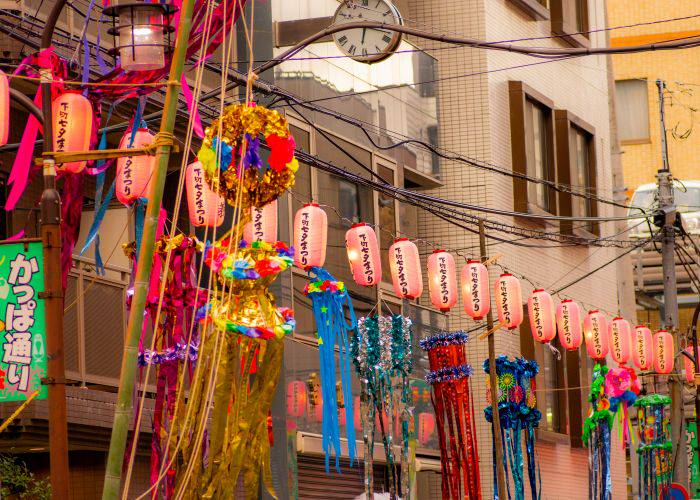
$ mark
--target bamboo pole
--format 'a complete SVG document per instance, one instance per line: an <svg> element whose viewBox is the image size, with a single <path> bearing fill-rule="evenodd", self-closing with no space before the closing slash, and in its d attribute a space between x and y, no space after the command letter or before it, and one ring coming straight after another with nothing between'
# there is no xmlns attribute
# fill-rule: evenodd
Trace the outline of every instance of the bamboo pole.
<svg viewBox="0 0 700 500"><path fill-rule="evenodd" d="M118 395L111 437L102 496L103 500L116 500L120 491L121 474L132 407L132 400L137 369L138 342L140 338L154 251L155 237L169 159L172 146L166 141L160 141L156 156L156 168L147 206L141 245L138 258L138 266L134 284L134 293L128 322L126 340L123 354ZM191 29L194 0L183 0L179 26L167 86L163 117L158 138L171 139L175 124L181 77L183 73L189 36Z"/></svg>

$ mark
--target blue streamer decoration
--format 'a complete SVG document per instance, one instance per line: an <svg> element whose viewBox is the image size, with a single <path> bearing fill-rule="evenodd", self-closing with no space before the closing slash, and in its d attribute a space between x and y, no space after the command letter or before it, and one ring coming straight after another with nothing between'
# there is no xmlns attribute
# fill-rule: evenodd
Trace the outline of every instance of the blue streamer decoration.
<svg viewBox="0 0 700 500"><path fill-rule="evenodd" d="M336 390L336 368L335 347L338 346L338 359L346 420L345 424L350 462L354 464L356 453L356 441L353 420L354 416L353 397L351 392L349 334L357 328L357 322L351 299L343 283L338 281L327 271L320 267L312 267L309 272L311 279L314 274L316 279L306 287L305 292L312 300L314 315L318 331L318 339L320 362L321 385L323 406L322 443L325 454L326 472L329 472L330 454L334 453L336 470L340 472L340 461L341 450L338 409ZM346 319L346 310L349 320Z"/></svg>
<svg viewBox="0 0 700 500"><path fill-rule="evenodd" d="M496 358L496 372L498 379L498 394L491 395L489 387L487 394L488 405L484 410L486 420L491 423L493 432L493 400L497 400L504 449L503 458L506 480L506 492L499 492L497 487L495 441L492 441L494 446L493 461L495 498L511 498L511 488L508 482L509 472L513 480L513 499L524 500L525 496L524 476L525 458L527 460L528 476L531 498L541 499L541 485L537 481L534 428L538 427L542 414L536 407L534 380L539 370L538 363L521 358L510 360L502 354ZM491 370L487 359L484 363L484 371L488 374ZM522 448L522 439L523 431L525 436L525 457Z"/></svg>
<svg viewBox="0 0 700 500"><path fill-rule="evenodd" d="M135 217L135 223L134 221L135 229L136 255L139 255L141 242L144 228L145 216L147 201L145 198L140 198L134 203Z"/></svg>

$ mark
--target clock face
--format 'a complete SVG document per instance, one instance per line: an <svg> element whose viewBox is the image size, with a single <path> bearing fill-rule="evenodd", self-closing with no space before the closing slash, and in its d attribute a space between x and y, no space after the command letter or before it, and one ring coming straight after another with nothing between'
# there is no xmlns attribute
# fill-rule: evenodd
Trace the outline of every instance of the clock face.
<svg viewBox="0 0 700 500"><path fill-rule="evenodd" d="M335 43L343 53L360 62L371 63L385 59L395 51L401 40L401 33L386 29L357 28L338 32L333 35ZM389 0L342 0L334 16L334 24L339 24L362 21L371 21L402 25L402 19L396 7Z"/></svg>

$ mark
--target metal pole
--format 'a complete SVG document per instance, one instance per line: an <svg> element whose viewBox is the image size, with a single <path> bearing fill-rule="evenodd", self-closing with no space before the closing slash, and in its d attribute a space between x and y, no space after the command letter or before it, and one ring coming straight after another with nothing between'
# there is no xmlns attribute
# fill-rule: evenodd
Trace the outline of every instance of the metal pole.
<svg viewBox="0 0 700 500"><path fill-rule="evenodd" d="M44 189L41 198L41 233L44 263L44 291L42 297L45 303L47 367L47 376L44 382L48 387L50 476L52 499L69 499L68 437L67 432L63 323L63 292L61 258L61 201L56 186L56 172L53 158L44 157L43 164ZM44 142L43 140L43 152L51 152L53 148L51 80L52 72L50 68L40 68ZM41 50L51 47L53 34L58 18L67 0L57 0L48 16L42 35Z"/></svg>
<svg viewBox="0 0 700 500"><path fill-rule="evenodd" d="M665 83L657 79L660 111L661 140L663 167L657 173L659 209L663 218L662 233L662 261L664 280L664 306L663 321L666 329L673 334L675 346L679 346L679 326L676 276L675 271L675 226L676 212L671 174L669 166L665 124L664 97ZM672 400L671 409L671 430L674 460L673 469L673 480L688 488L688 473L684 419L684 410L682 385L677 378L678 369L668 380Z"/></svg>
<svg viewBox="0 0 700 500"><path fill-rule="evenodd" d="M149 196L138 260L137 272L134 283L134 291L128 323L120 376L119 388L111 437L102 498L106 500L116 499L119 495L121 474L130 420L137 367L138 344L140 338L153 258L156 231L171 148L171 145L160 144L156 154L156 168ZM184 0L181 7L180 20L169 76L162 120L159 134L162 139L172 136L176 119L180 81L184 68L188 41L191 29L194 0Z"/></svg>
<svg viewBox="0 0 700 500"><path fill-rule="evenodd" d="M499 498L506 498L506 490L505 471L503 465L503 448L501 436L501 425L497 399L498 389L497 373L495 368L496 364L495 343L494 332L488 335L489 371L489 379L492 398L494 450L495 456L498 493ZM487 256L485 230L483 222L480 218L479 223L479 232L480 250L482 262L487 261ZM492 309L486 315L488 332L492 330L494 326Z"/></svg>

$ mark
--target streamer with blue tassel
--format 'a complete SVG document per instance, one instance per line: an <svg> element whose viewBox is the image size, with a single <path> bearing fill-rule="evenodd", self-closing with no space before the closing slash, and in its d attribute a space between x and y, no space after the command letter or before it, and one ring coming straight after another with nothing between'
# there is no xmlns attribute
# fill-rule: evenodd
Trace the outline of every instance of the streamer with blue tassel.
<svg viewBox="0 0 700 500"><path fill-rule="evenodd" d="M349 334L357 328L357 322L351 299L343 282L338 281L327 271L320 267L314 267L309 270L310 276L315 275L311 282L306 286L304 292L312 301L314 315L318 331L323 412L322 441L325 457L326 472L328 472L331 453L335 456L335 469L340 471L340 458L341 452L338 404L336 386L336 367L335 346L338 345L338 366L340 371L343 399L341 403L345 409L345 424L350 462L354 463L356 455L355 429L353 423L354 410L351 390L350 369Z"/></svg>

